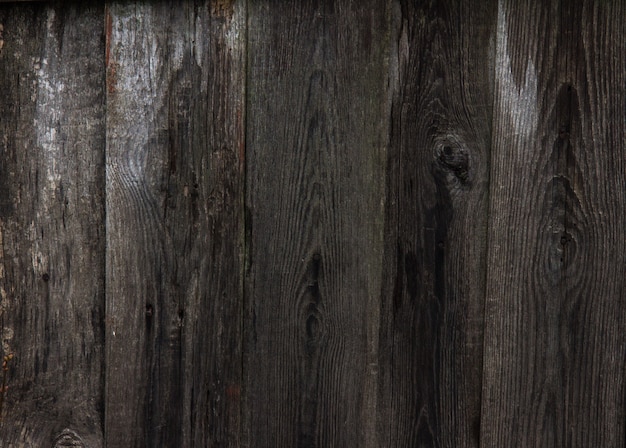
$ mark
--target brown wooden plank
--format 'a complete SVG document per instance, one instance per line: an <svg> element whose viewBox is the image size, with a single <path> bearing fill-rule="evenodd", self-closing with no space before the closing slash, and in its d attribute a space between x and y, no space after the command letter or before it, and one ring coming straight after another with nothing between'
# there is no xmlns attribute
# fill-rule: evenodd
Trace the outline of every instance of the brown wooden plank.
<svg viewBox="0 0 626 448"><path fill-rule="evenodd" d="M0 49L0 246L0 320L2 327L2 353L13 352L15 356L8 380L9 389L3 409L4 420L0 427L0 446L103 446L103 395L104 279L104 82L103 7L70 3L48 7L37 5L4 5L0 8L1 40Z"/></svg>
<svg viewBox="0 0 626 448"><path fill-rule="evenodd" d="M107 34L107 355L106 437L108 446L239 446L240 427L241 354L243 218L243 124L244 2L205 2L174 4L163 2L109 2L106 22Z"/></svg>
<svg viewBox="0 0 626 448"><path fill-rule="evenodd" d="M482 439L482 446L555 446L560 447L625 446L626 416L625 387L626 357L625 228L624 190L626 185L625 122L626 86L626 31L622 20L626 11L623 1L587 1L578 2L556 1L548 2L501 1L498 14L497 69L491 199L490 236Z"/></svg>
<svg viewBox="0 0 626 448"><path fill-rule="evenodd" d="M379 428L382 446L475 447L479 444L482 356L482 323L484 302L487 218L487 200L492 114L493 48L497 9L496 1L446 1L430 2L396 1L394 5L391 84L392 94L390 141L387 165L387 195L386 206L383 304L381 313Z"/></svg>
<svg viewBox="0 0 626 448"><path fill-rule="evenodd" d="M382 212L384 161L388 24L387 2L375 0L359 2L326 0L299 2L250 2L248 40L247 194L249 245L249 266L246 291L249 329L247 340L247 427L250 446L310 447L317 446L361 447L378 445L375 438L376 372L382 241Z"/></svg>

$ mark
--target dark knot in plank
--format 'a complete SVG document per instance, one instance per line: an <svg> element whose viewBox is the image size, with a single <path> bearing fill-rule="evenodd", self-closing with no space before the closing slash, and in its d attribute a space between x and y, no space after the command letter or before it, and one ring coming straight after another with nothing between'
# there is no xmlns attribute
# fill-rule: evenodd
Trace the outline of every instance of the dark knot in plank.
<svg viewBox="0 0 626 448"><path fill-rule="evenodd" d="M465 186L469 183L470 157L468 152L465 149L458 145L446 145L439 149L436 163L441 170L449 172L456 177L461 184Z"/></svg>
<svg viewBox="0 0 626 448"><path fill-rule="evenodd" d="M54 448L69 447L86 447L83 441L77 433L70 429L66 428L57 437L54 442Z"/></svg>

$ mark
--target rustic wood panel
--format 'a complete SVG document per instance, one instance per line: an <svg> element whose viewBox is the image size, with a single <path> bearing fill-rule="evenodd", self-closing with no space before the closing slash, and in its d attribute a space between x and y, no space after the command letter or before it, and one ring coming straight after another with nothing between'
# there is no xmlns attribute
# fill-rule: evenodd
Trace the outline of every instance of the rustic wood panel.
<svg viewBox="0 0 626 448"><path fill-rule="evenodd" d="M626 215L624 210L625 170L626 34L622 19L626 12L622 1L535 2L500 1L498 17L497 70L491 198L489 268L487 294L486 342L482 439L482 446L519 446L616 447L625 445L625 381L626 314L624 269Z"/></svg>
<svg viewBox="0 0 626 448"><path fill-rule="evenodd" d="M0 445L25 447L58 446L102 446L103 442L104 232L104 73L103 7L72 4L49 6L25 5L0 7L0 283L0 319L2 327L2 353L13 352L15 357L9 372L7 400L3 408L3 421L0 427Z"/></svg>
<svg viewBox="0 0 626 448"><path fill-rule="evenodd" d="M248 249L247 300L247 412L248 444L252 446L338 446L347 447L378 446L375 436L376 372L382 241L384 154L388 28L387 2L377 0L358 2L328 0L290 3L250 2L248 39L247 202Z"/></svg>
<svg viewBox="0 0 626 448"><path fill-rule="evenodd" d="M242 369L241 327L242 323L243 187L244 110L243 101L244 2L206 2L173 5L166 2L109 3L107 15L107 333L106 433L108 446L239 446L240 432L240 396Z"/></svg>
<svg viewBox="0 0 626 448"><path fill-rule="evenodd" d="M497 12L496 1L448 1L430 2L396 1L394 5L391 76L392 94L391 123L388 158L385 224L384 284L381 316L379 428L382 446L474 447L479 445L482 360L482 328L484 301L489 165L491 136L493 70L493 49Z"/></svg>
<svg viewBox="0 0 626 448"><path fill-rule="evenodd" d="M7 4L0 0L0 356L14 352L0 424L0 446L243 446L614 447L626 445L626 237L626 152L626 50L625 5L618 0L485 1L333 0L287 2L215 0L179 2L118 1L96 6L67 1Z"/></svg>

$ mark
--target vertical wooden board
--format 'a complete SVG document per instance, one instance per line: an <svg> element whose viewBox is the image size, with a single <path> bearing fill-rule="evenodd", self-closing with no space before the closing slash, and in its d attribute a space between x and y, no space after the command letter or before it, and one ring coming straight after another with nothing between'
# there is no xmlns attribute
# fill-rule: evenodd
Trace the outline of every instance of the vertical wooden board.
<svg viewBox="0 0 626 448"><path fill-rule="evenodd" d="M3 420L0 426L0 445L33 447L48 446L103 446L103 390L104 234L104 71L103 8L68 2L62 5L3 5L0 9L1 36L0 41L0 168L0 319L2 327L2 354L15 353L8 380L9 390L3 408Z"/></svg>
<svg viewBox="0 0 626 448"><path fill-rule="evenodd" d="M624 143L626 54L623 1L548 2L500 1L498 14L497 69L491 197L489 267L487 290L482 446L624 446L625 440L626 305L624 271L626 214L623 206L626 177Z"/></svg>
<svg viewBox="0 0 626 448"><path fill-rule="evenodd" d="M482 360L482 336L485 278L489 162L491 135L494 47L497 7L495 1L451 1L433 2L395 1L393 15L391 121L387 170L383 299L381 307L379 428L382 446L475 447L479 444Z"/></svg>
<svg viewBox="0 0 626 448"><path fill-rule="evenodd" d="M335 446L349 447L378 446L375 434L377 340L381 267L384 148L388 30L387 2L375 0L359 2L325 0L300 2L249 2L247 118L247 200L248 264L246 290L249 331L246 338L247 420L247 445L292 447Z"/></svg>
<svg viewBox="0 0 626 448"><path fill-rule="evenodd" d="M240 395L242 368L241 330L242 309L243 174L244 2L203 2L172 4L164 2L109 2L106 21L107 45L107 331L106 440L108 446L238 446L240 433Z"/></svg>

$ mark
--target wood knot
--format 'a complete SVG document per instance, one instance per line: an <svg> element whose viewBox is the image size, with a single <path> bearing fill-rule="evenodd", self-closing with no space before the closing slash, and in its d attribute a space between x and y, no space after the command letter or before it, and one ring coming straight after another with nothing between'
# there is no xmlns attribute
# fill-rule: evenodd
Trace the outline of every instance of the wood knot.
<svg viewBox="0 0 626 448"><path fill-rule="evenodd" d="M441 168L450 172L464 185L468 183L469 179L469 154L461 146L452 146L446 145L440 149L437 161Z"/></svg>
<svg viewBox="0 0 626 448"><path fill-rule="evenodd" d="M66 428L56 437L53 447L55 448L68 447L86 447L83 441L78 434L74 431Z"/></svg>

